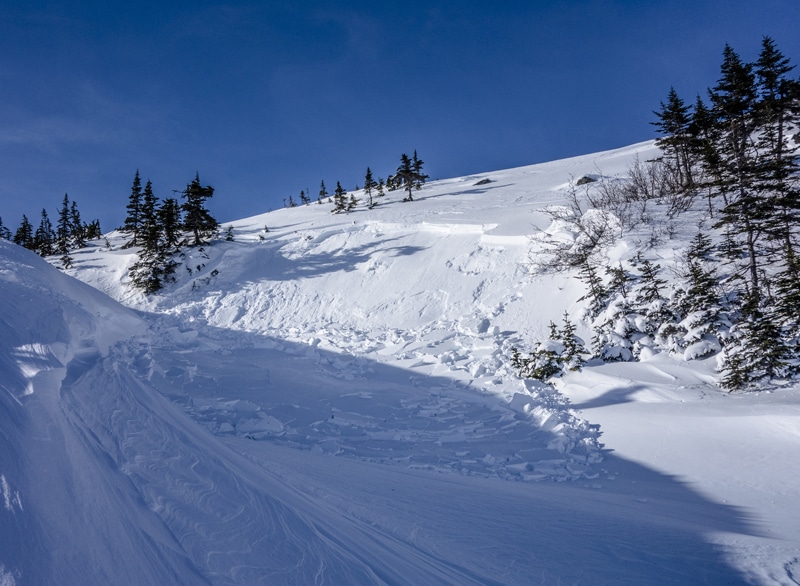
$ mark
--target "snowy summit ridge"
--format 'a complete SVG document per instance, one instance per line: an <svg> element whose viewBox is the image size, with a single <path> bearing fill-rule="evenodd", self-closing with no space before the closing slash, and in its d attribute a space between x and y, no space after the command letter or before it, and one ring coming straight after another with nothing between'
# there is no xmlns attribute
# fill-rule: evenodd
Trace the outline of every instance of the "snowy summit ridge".
<svg viewBox="0 0 800 586"><path fill-rule="evenodd" d="M601 154L429 183L407 203L391 191L373 207L334 215L328 202L275 211L230 223L234 240L185 250L174 282L148 298L129 286L127 273L136 256L118 233L75 253L67 276L21 248L0 241L0 283L3 292L0 409L0 583L271 584L790 583L800 575L798 515L790 511L800 476L764 462L764 450L788 464L798 448L799 391L729 396L717 389L714 361L647 351L637 363L593 364L548 384L518 378L509 363L512 347L530 348L567 315L589 339L584 284L573 271L537 271L537 242L543 237L568 243L580 238L545 209L566 205L580 177L623 178L633 162L658 155L653 142ZM656 222L618 238L603 251L609 263L635 258L638 251L665 265L678 263L702 216L668 225Z"/></svg>

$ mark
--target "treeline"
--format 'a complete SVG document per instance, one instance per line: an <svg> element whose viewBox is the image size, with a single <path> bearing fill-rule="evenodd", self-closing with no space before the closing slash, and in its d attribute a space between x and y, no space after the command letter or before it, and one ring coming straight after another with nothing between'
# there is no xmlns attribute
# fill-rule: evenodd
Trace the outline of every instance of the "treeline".
<svg viewBox="0 0 800 586"><path fill-rule="evenodd" d="M586 213L573 193L571 209L553 212L554 218L570 222L580 236L573 246L550 243L549 268L576 267L587 288L587 318L593 330L593 344L583 352L603 361L637 360L663 350L690 359L716 355L723 388L731 390L746 389L800 373L800 262L798 244L800 225L800 81L790 76L794 67L771 38L765 37L757 61L746 63L729 45L724 48L720 78L704 99L698 96L690 107L672 88L656 113L662 158L634 165L626 182L582 178L587 200L595 214ZM653 206L660 206L668 221L690 210L705 210L711 230L697 234L668 281L661 267L639 255L628 263L604 267L598 251L609 244L621 228L631 230L641 223L654 222ZM525 356L516 351L511 357L520 374L526 376L555 359L549 353L555 344L547 343Z"/></svg>
<svg viewBox="0 0 800 586"><path fill-rule="evenodd" d="M356 185L353 191L363 191L367 199L366 207L372 210L377 204L377 198L383 197L386 193L400 189L404 190L407 194L402 201L413 201L413 191L421 189L429 177L422 171L424 163L418 156L416 150L411 157L403 153L398 167L394 174L389 174L385 180L380 176L376 182L369 166L366 170L363 188ZM323 179L317 195L316 204L333 203L332 213L350 212L360 204L354 193L348 192L338 180L333 193L329 192ZM301 190L299 197L301 205L310 205L311 200L310 190ZM286 207L296 207L298 204L290 194L289 199L284 201Z"/></svg>
<svg viewBox="0 0 800 586"><path fill-rule="evenodd" d="M71 268L73 260L70 252L85 246L87 241L97 239L102 236L99 220L93 220L88 223L83 223L76 201L70 201L68 194L65 194L57 216L56 226L54 227L46 209L42 208L39 226L34 230L33 226L27 216L23 215L21 223L13 234L3 223L0 217L0 238L7 239L44 257L58 255L63 268Z"/></svg>

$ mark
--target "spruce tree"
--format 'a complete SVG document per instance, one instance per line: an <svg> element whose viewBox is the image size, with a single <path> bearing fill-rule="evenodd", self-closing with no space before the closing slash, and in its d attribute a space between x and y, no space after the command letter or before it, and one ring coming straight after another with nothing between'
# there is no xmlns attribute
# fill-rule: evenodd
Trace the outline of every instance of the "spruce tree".
<svg viewBox="0 0 800 586"><path fill-rule="evenodd" d="M414 187L414 179L415 175L412 160L404 152L401 156L401 162L396 171L395 177L400 185L405 187L408 195L402 201L413 201L413 196L412 191Z"/></svg>
<svg viewBox="0 0 800 586"><path fill-rule="evenodd" d="M374 207L375 203L374 203L372 194L373 190L377 187L377 183L374 181L371 169L367 166L364 183L364 192L368 199L368 206L370 209Z"/></svg>
<svg viewBox="0 0 800 586"><path fill-rule="evenodd" d="M320 186L320 188L318 194L318 203L321 204L324 198L328 197L328 192L325 185L324 180L322 180Z"/></svg>
<svg viewBox="0 0 800 586"><path fill-rule="evenodd" d="M198 173L195 177L187 186L181 196L186 200L181 207L183 214L183 229L191 234L192 239L191 246L199 246L208 242L218 229L218 222L205 207L207 200L214 195L214 188L210 186L201 186Z"/></svg>
<svg viewBox="0 0 800 586"><path fill-rule="evenodd" d="M139 245L140 216L142 201L142 189L139 171L137 168L135 175L128 203L126 207L127 213L121 231L128 235L129 239L124 248Z"/></svg>
<svg viewBox="0 0 800 586"><path fill-rule="evenodd" d="M757 103L756 85L752 65L743 62L730 46L726 45L720 78L716 86L709 92L719 133L717 151L722 163L722 174L716 187L727 195L726 203L716 227L724 227L733 235L741 240L747 255L746 271L749 279L749 287L756 295L761 290L759 245L768 211L765 199L754 187L754 176L757 166L756 151L752 135L755 128L755 114Z"/></svg>
<svg viewBox="0 0 800 586"><path fill-rule="evenodd" d="M725 344L721 386L730 390L746 390L759 382L788 374L789 351L783 339L779 328L764 310L763 296L749 290L745 295L741 311L742 317L731 329L731 339Z"/></svg>
<svg viewBox="0 0 800 586"><path fill-rule="evenodd" d="M168 198L163 203L157 212L157 217L162 229L163 247L171 253L177 252L181 242L181 228L182 224L181 211L179 203L175 198Z"/></svg>
<svg viewBox="0 0 800 586"><path fill-rule="evenodd" d="M70 208L68 194L65 194L59 212L56 230L55 253L63 257L68 255L70 248L71 227Z"/></svg>
<svg viewBox="0 0 800 586"><path fill-rule="evenodd" d="M331 213L340 213L348 210L347 205L346 192L341 185L339 181L337 181L336 189L335 189L333 198L334 202L334 207Z"/></svg>
<svg viewBox="0 0 800 586"><path fill-rule="evenodd" d="M576 334L576 326L569 318L569 314L565 311L563 318L563 325L558 334L558 339L562 342L564 349L560 357L560 361L565 369L573 371L579 370L585 362L582 355L586 353L583 341Z"/></svg>
<svg viewBox="0 0 800 586"><path fill-rule="evenodd" d="M102 238L102 232L99 220L95 219L90 222L86 227L86 240L94 240Z"/></svg>
<svg viewBox="0 0 800 586"><path fill-rule="evenodd" d="M85 247L85 225L82 223L80 214L77 206L77 202L73 200L70 209L70 241L72 246L77 249Z"/></svg>
<svg viewBox="0 0 800 586"><path fill-rule="evenodd" d="M680 183L683 188L692 188L694 183L693 174L694 161L692 143L693 142L691 128L692 119L689 108L678 95L675 89L671 86L667 99L667 103L662 102L660 111L654 112L659 120L653 123L662 135L655 143L664 151L668 166L677 171Z"/></svg>
<svg viewBox="0 0 800 586"><path fill-rule="evenodd" d="M16 231L13 238L14 243L29 250L35 250L35 244L33 230L32 226L26 215L23 214L22 220L20 225Z"/></svg>
<svg viewBox="0 0 800 586"><path fill-rule="evenodd" d="M422 168L424 164L422 160L418 158L416 149L413 154L412 160L413 178L414 187L416 190L420 190L429 176L422 172Z"/></svg>
<svg viewBox="0 0 800 586"><path fill-rule="evenodd" d="M12 236L11 231L7 227L3 225L2 218L0 218L0 239L11 240Z"/></svg>
<svg viewBox="0 0 800 586"><path fill-rule="evenodd" d="M53 255L55 237L51 221L49 219L46 209L42 209L40 225L39 225L34 236L34 245L37 252L43 257Z"/></svg>

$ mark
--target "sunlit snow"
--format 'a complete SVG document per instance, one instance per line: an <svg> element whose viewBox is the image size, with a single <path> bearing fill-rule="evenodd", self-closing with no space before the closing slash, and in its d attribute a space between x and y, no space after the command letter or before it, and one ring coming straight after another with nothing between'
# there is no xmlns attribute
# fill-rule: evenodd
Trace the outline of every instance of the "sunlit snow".
<svg viewBox="0 0 800 586"><path fill-rule="evenodd" d="M65 274L18 246L0 243L0 584L747 584L800 583L800 390L795 385L760 393L726 394L717 388L713 348L695 346L682 357L648 353L642 362L592 365L548 385L517 379L508 363L511 346L532 347L565 312L581 324L583 285L571 272L538 275L530 263L540 233L568 242L576 236L541 212L543 207L564 204L570 181L585 175L622 176L634 159L654 156L652 142L605 153L430 183L405 204L391 192L376 207L333 216L329 202L285 209L232 222L235 240L187 250L175 283L148 299L128 286L126 273L135 256L116 232L74 254L75 266ZM650 258L673 263L697 229L701 214L683 216L673 227L649 226L620 240L607 254L614 261L631 257L646 239Z"/></svg>

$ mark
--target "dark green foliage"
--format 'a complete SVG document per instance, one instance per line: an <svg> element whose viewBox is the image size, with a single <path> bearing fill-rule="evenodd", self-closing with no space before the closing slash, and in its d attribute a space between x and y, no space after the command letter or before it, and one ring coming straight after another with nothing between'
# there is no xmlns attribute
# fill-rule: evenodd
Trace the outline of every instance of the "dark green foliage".
<svg viewBox="0 0 800 586"><path fill-rule="evenodd" d="M327 197L328 196L328 192L325 185L324 180L321 181L319 192L318 195L318 203L321 204L323 199Z"/></svg>
<svg viewBox="0 0 800 586"><path fill-rule="evenodd" d="M70 209L70 234L71 246L74 248L82 248L86 246L85 226L82 222L76 201L72 201Z"/></svg>
<svg viewBox="0 0 800 586"><path fill-rule="evenodd" d="M575 325L570 321L567 313L565 311L563 328L559 329L552 321L549 326L550 332L550 339L538 345L537 349L526 356L522 355L516 347L511 348L510 364L521 378L532 378L545 382L550 379L562 375L565 369L573 371L579 370L584 363L583 356L586 352L583 342L575 333Z"/></svg>
<svg viewBox="0 0 800 586"><path fill-rule="evenodd" d="M35 250L42 256L48 256L53 254L54 248L55 234L47 213L46 209L42 209L40 224L34 236L34 242Z"/></svg>
<svg viewBox="0 0 800 586"><path fill-rule="evenodd" d="M69 199L67 194L65 194L62 202L62 206L59 213L56 231L56 242L55 253L63 256L68 254L70 248L71 222L69 210Z"/></svg>
<svg viewBox="0 0 800 586"><path fill-rule="evenodd" d="M225 241L231 242L235 240L234 239L233 226L231 225L227 227L225 234Z"/></svg>
<svg viewBox="0 0 800 586"><path fill-rule="evenodd" d="M176 252L181 243L182 236L181 231L182 223L180 206L177 200L173 198L168 198L162 204L157 213L158 221L161 227L161 234L163 247L172 252Z"/></svg>
<svg viewBox="0 0 800 586"><path fill-rule="evenodd" d="M582 265L578 273L578 278L585 283L588 289L587 293L577 300L580 301L586 300L590 301L589 310L591 317L596 317L605 306L608 300L609 293L601 278L597 273L596 267L587 260Z"/></svg>
<svg viewBox="0 0 800 586"><path fill-rule="evenodd" d="M191 246L200 246L208 242L214 235L218 228L218 221L214 218L206 207L207 200L213 196L214 188L210 186L202 186L197 173L195 178L188 184L182 195L185 200L181 206L183 214L183 229L191 234Z"/></svg>
<svg viewBox="0 0 800 586"><path fill-rule="evenodd" d="M395 175L389 178L397 185L393 188L401 187L405 188L407 195L403 201L413 201L412 190L420 190L428 176L422 172L423 162L417 155L415 150L412 159L405 154L401 154L401 161Z"/></svg>
<svg viewBox="0 0 800 586"><path fill-rule="evenodd" d="M90 222L86 227L86 240L96 240L102 238L102 232L99 220L95 219Z"/></svg>
<svg viewBox="0 0 800 586"><path fill-rule="evenodd" d="M16 231L13 238L13 242L18 245L30 250L35 250L35 244L33 230L32 226L26 215L24 214L20 225Z"/></svg>
<svg viewBox="0 0 800 586"><path fill-rule="evenodd" d="M10 240L12 239L12 235L10 231L7 227L3 225L2 218L0 218L0 239Z"/></svg>
<svg viewBox="0 0 800 586"><path fill-rule="evenodd" d="M416 149L413 154L412 160L413 178L414 187L416 190L420 190L428 178L428 175L424 174L422 170L424 163L421 159L418 158Z"/></svg>
<svg viewBox="0 0 800 586"><path fill-rule="evenodd" d="M309 197L304 190L301 190L300 195L300 199L302 204L307 205L309 205L310 201Z"/></svg>
<svg viewBox="0 0 800 586"><path fill-rule="evenodd" d="M138 168L134 178L128 204L126 205L127 214L121 231L129 235L129 240L124 247L136 246L140 244L139 240L140 232L142 197L142 190L141 181Z"/></svg>
<svg viewBox="0 0 800 586"><path fill-rule="evenodd" d="M364 183L364 192L368 199L368 206L370 209L374 207L375 203L374 203L372 194L373 190L377 188L378 184L374 181L371 169L367 166Z"/></svg>
<svg viewBox="0 0 800 586"><path fill-rule="evenodd" d="M731 339L725 348L723 374L720 385L730 391L747 389L755 386L758 382L789 374L789 350L781 335L780 329L764 310L762 296L750 293L744 299L741 319L731 330Z"/></svg>
<svg viewBox="0 0 800 586"><path fill-rule="evenodd" d="M345 189L341 185L339 181L338 181L335 189L333 198L334 202L334 207L331 213L340 213L348 210L346 197L347 193Z"/></svg>
<svg viewBox="0 0 800 586"><path fill-rule="evenodd" d="M691 129L692 119L689 108L678 95L674 88L670 88L666 104L662 102L660 110L656 114L658 121L653 123L663 136L655 142L664 151L668 166L676 171L680 185L686 189L693 187L694 181L693 174L694 160L692 144L693 140Z"/></svg>

